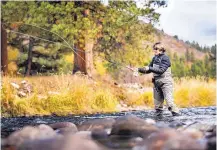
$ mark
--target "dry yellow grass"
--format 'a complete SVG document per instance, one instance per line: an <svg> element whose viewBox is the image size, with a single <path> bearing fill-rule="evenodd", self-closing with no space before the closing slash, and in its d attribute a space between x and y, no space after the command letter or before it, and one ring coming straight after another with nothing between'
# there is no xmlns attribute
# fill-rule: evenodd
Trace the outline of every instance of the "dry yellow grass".
<svg viewBox="0 0 217 150"><path fill-rule="evenodd" d="M204 78L200 77L196 77L198 78L182 78L178 80L175 80L174 89L174 100L176 104L180 107L190 107L209 106L215 106L216 104L216 81L212 79L211 79L207 82ZM127 105L135 105L139 106L140 105L144 105L153 107L153 94L152 90L151 90L139 95L137 94L139 93L125 93L126 97L127 97L125 101Z"/></svg>
<svg viewBox="0 0 217 150"><path fill-rule="evenodd" d="M151 106L152 108L153 104L153 92L151 91L144 92L143 94L139 93L135 91L136 92L126 92L125 95L126 97L124 102L129 106L146 106L150 107Z"/></svg>
<svg viewBox="0 0 217 150"><path fill-rule="evenodd" d="M183 78L179 81L176 82L175 86L174 95L176 104L181 107L188 107L207 106L212 106L216 105L216 81L214 80L210 80L207 82L202 78L200 77L198 77L193 79L187 78Z"/></svg>
<svg viewBox="0 0 217 150"><path fill-rule="evenodd" d="M100 85L100 82L96 82L88 79L86 77L66 75L60 76L44 77L33 77L25 78L28 82L32 84L34 88L34 91L32 95L26 98L21 98L14 96L15 92L10 85L11 82L20 82L24 78L15 78L3 77L3 87L1 91L1 106L3 115L32 115L39 114L46 115L54 113L60 115L74 114L87 113L108 112L112 112L116 111L117 99L115 93L112 93L109 87L103 86Z"/></svg>
<svg viewBox="0 0 217 150"><path fill-rule="evenodd" d="M3 116L33 115L39 114L44 115L55 114L59 115L92 113L113 112L118 111L116 107L120 100L125 102L129 106L135 106L144 105L149 107L153 107L153 95L152 90L146 92L142 94L135 92L130 93L109 83L102 80L95 81L88 79L84 76L78 75L58 75L54 76L43 76L23 78L19 77L2 77L1 102L1 111ZM193 79L187 78L183 78L183 79L175 81L175 92L174 90L175 103L180 107L209 106L216 104L216 80L211 80L208 82L200 78ZM33 93L29 97L23 98L16 97L16 92L9 83L14 82L18 83L23 80L27 80L33 87Z"/></svg>

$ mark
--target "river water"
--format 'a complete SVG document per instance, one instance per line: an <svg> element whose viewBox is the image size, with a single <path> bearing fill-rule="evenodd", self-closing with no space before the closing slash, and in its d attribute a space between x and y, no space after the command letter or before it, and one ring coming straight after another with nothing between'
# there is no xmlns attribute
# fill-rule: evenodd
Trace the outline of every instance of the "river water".
<svg viewBox="0 0 217 150"><path fill-rule="evenodd" d="M136 115L137 117L144 118L150 118L154 120L158 123L170 124L172 126L182 125L186 125L194 123L197 123L211 125L216 125L216 106L212 106L208 107L204 107L186 108L181 109L182 116L173 117L169 111L165 110L162 118L156 118L154 115L154 110L132 111L124 112L112 113L104 114L82 115L57 116L35 116L27 117L25 116L21 117L1 118L1 134L2 138L6 137L11 133L27 125L31 125L48 124L58 122L71 122L77 125L82 123L83 122L91 119L108 118L114 118L114 119L121 116L132 115Z"/></svg>

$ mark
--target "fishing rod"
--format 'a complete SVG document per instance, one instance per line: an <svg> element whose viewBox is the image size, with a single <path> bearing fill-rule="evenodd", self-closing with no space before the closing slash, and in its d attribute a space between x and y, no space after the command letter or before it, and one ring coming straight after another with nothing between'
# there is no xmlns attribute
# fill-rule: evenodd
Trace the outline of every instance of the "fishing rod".
<svg viewBox="0 0 217 150"><path fill-rule="evenodd" d="M46 31L54 34L61 38L68 46L71 50L85 62L87 62L78 54L77 53L70 45L67 41L58 34L54 32L50 31L47 29L37 26L38 25L29 24L21 22L22 24L32 26ZM18 22L14 22L12 23L16 23ZM5 24L7 23L2 23ZM9 23L11 23L10 21ZM18 23L20 23L19 21ZM30 35L29 33L28 35ZM35 35L34 37L36 37ZM47 40L46 38L45 40Z"/></svg>
<svg viewBox="0 0 217 150"><path fill-rule="evenodd" d="M20 32L12 30L6 29L6 30L10 32L19 34L31 37L42 40L47 42L56 43L57 43L57 42L49 40L35 36L28 34L27 34ZM99 58L105 60L113 64L121 66L130 69L128 70L136 71L134 69L124 65L124 64L119 63L111 61L112 60L106 60L108 59ZM70 48L70 47L61 43L58 43L61 45L65 47ZM78 50L80 49L72 48L77 51L84 52L83 50Z"/></svg>
<svg viewBox="0 0 217 150"><path fill-rule="evenodd" d="M85 52L82 50L80 50L74 47L71 47L70 45L63 37L56 33L42 27L32 24L23 23L21 24L32 26L46 31L54 34L61 38L67 45L65 45L61 43L58 44L62 44L60 45L64 46L71 49L71 50L85 62L87 61L83 59L76 51ZM46 41L46 42L57 43L57 42L49 40L39 37L28 34L27 34L20 32L12 30L6 29L8 31L19 34L35 38ZM118 65L126 68L134 72L135 72L135 69L132 68L120 63L115 62L101 58L102 59L107 61L115 65ZM12 22L15 23L17 22ZM2 23L5 24L7 23ZM19 21L18 23L20 23Z"/></svg>
<svg viewBox="0 0 217 150"><path fill-rule="evenodd" d="M121 66L133 71L136 71L134 69L128 66L126 66L123 64L115 62L113 62L109 60L103 59L113 64Z"/></svg>

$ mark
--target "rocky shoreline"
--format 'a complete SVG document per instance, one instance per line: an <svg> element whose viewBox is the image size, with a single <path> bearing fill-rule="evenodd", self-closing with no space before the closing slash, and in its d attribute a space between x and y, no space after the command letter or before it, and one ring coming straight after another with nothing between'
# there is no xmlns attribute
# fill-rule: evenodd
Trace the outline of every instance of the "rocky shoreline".
<svg viewBox="0 0 217 150"><path fill-rule="evenodd" d="M54 150L66 150L75 148L81 150L104 149L145 150L154 150L163 149L168 150L177 149L189 149L214 150L216 143L216 106L211 107L185 108L181 110L182 116L174 117L171 116L170 112L165 111L162 118L155 118L153 110L139 111L133 111L105 114L83 115L73 115L61 117L59 116L35 116L27 117L1 118L1 127L2 142L2 148L11 147L9 146L17 147L14 149L29 150L43 149L50 150L56 147ZM65 143L67 145L61 145L61 143ZM57 146L56 143L60 143Z"/></svg>

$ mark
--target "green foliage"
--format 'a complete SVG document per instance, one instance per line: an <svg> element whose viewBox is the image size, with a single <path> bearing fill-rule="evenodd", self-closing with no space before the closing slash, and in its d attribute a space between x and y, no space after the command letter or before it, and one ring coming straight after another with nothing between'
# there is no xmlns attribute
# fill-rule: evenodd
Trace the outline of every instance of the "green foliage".
<svg viewBox="0 0 217 150"><path fill-rule="evenodd" d="M195 56L193 52L193 50L190 54L190 61L193 62L195 61Z"/></svg>
<svg viewBox="0 0 217 150"><path fill-rule="evenodd" d="M215 72L216 71L215 66L215 62L209 60L209 56L208 58L207 54L203 60L196 60L194 56L194 53L186 51L186 58L180 57L179 58L175 52L172 57L170 55L172 66L172 72L175 77L183 77L188 76L193 77L202 76L206 77L215 78L216 77Z"/></svg>
<svg viewBox="0 0 217 150"><path fill-rule="evenodd" d="M67 53L72 50L66 47L60 47L58 43L72 46L79 43L79 47L83 47L85 39L91 38L98 42L95 45L94 50L96 51L105 53L105 58L118 60L118 62L135 65L139 65L147 63L147 59L144 59L149 53L147 48L142 47L143 41L151 41L152 25L142 23L139 19L139 17L144 17L152 23L158 22L159 18L159 14L154 11L156 10L150 7L153 3L159 7L165 5L165 2L151 1L148 3L141 4L141 8L138 8L135 1L111 1L107 7L103 6L99 1L72 1L64 2L66 1L56 2L51 1L37 2L33 1L23 2L15 2L9 1L3 3L2 8L3 12L2 17L3 22L6 27L13 30L16 29L17 31L58 42L57 44L49 43L49 44L44 41L37 39L34 40L33 61L33 66L37 66L36 68L37 72L40 72L42 66L49 71L49 70L53 70L57 71L63 67L61 60L65 53ZM22 57L28 53L28 45L25 45L21 54L17 61L19 67L21 68L26 65L26 57ZM19 47L22 41L26 40L26 37L22 37L11 33L9 35L14 38L9 38L15 47ZM53 33L48 32L36 27L37 26L45 28ZM37 56L42 58L36 60ZM123 58L120 54L124 54ZM70 69L72 67L64 67ZM107 68L111 70L115 68ZM32 26L27 24L34 24Z"/></svg>
<svg viewBox="0 0 217 150"><path fill-rule="evenodd" d="M216 55L216 44L211 46L205 46L207 45L203 46L198 44L200 43L193 41L194 42L186 41L185 42L185 43L194 48L197 49L197 50L205 53L210 52L215 55L214 56L216 56L215 53Z"/></svg>
<svg viewBox="0 0 217 150"><path fill-rule="evenodd" d="M211 52L215 57L216 55L216 44L212 46L211 47Z"/></svg>
<svg viewBox="0 0 217 150"><path fill-rule="evenodd" d="M48 1L40 2L30 1L22 2L9 1L2 3L2 21L7 28L54 41L55 43L49 43L38 39L34 39L33 57L32 70L38 73L45 73L49 72L56 73L58 72L65 73L71 72L74 63L65 61L65 56L72 53L71 49L60 44L73 46L79 43L80 47L84 46L85 38L92 38L96 42L94 46L94 51L98 53L103 53L103 58L123 65L138 66L147 65L150 61L151 57L151 47L144 47L144 41L153 42L153 23L158 22L159 18L159 14L154 11L156 10L150 7L153 4L159 7L165 6L165 1L150 1L150 3L143 4L143 7L138 8L135 1L111 1L107 7L103 6L99 1L64 1L58 2ZM174 76L180 77L187 76L198 76L196 75L215 77L215 63L209 60L208 56L205 57L203 61L196 60L193 52L191 52L187 49L184 59L175 54L169 56L172 58L172 69ZM20 50L18 59L13 59L17 63L19 72L24 73L24 69L27 63L28 44L24 45L20 43L28 41L28 37L10 33L9 36L9 43ZM95 66L99 73L102 74L106 72L104 67L106 67L108 72L117 77L121 70L121 67L107 62L100 66L96 61ZM216 45L209 47L202 47L196 41L191 42L187 41L185 42L203 52L211 52L215 57L216 51ZM145 24L139 20L139 17L143 17L150 21L151 24ZM48 32L36 27L27 24L31 24L45 28L52 32ZM173 36L178 39L177 35Z"/></svg>
<svg viewBox="0 0 217 150"><path fill-rule="evenodd" d="M189 57L191 57L190 54L189 50L187 49L186 48L185 58L186 56L186 61L190 61L191 58Z"/></svg>
<svg viewBox="0 0 217 150"><path fill-rule="evenodd" d="M179 39L177 35L174 35L173 37L178 40Z"/></svg>

